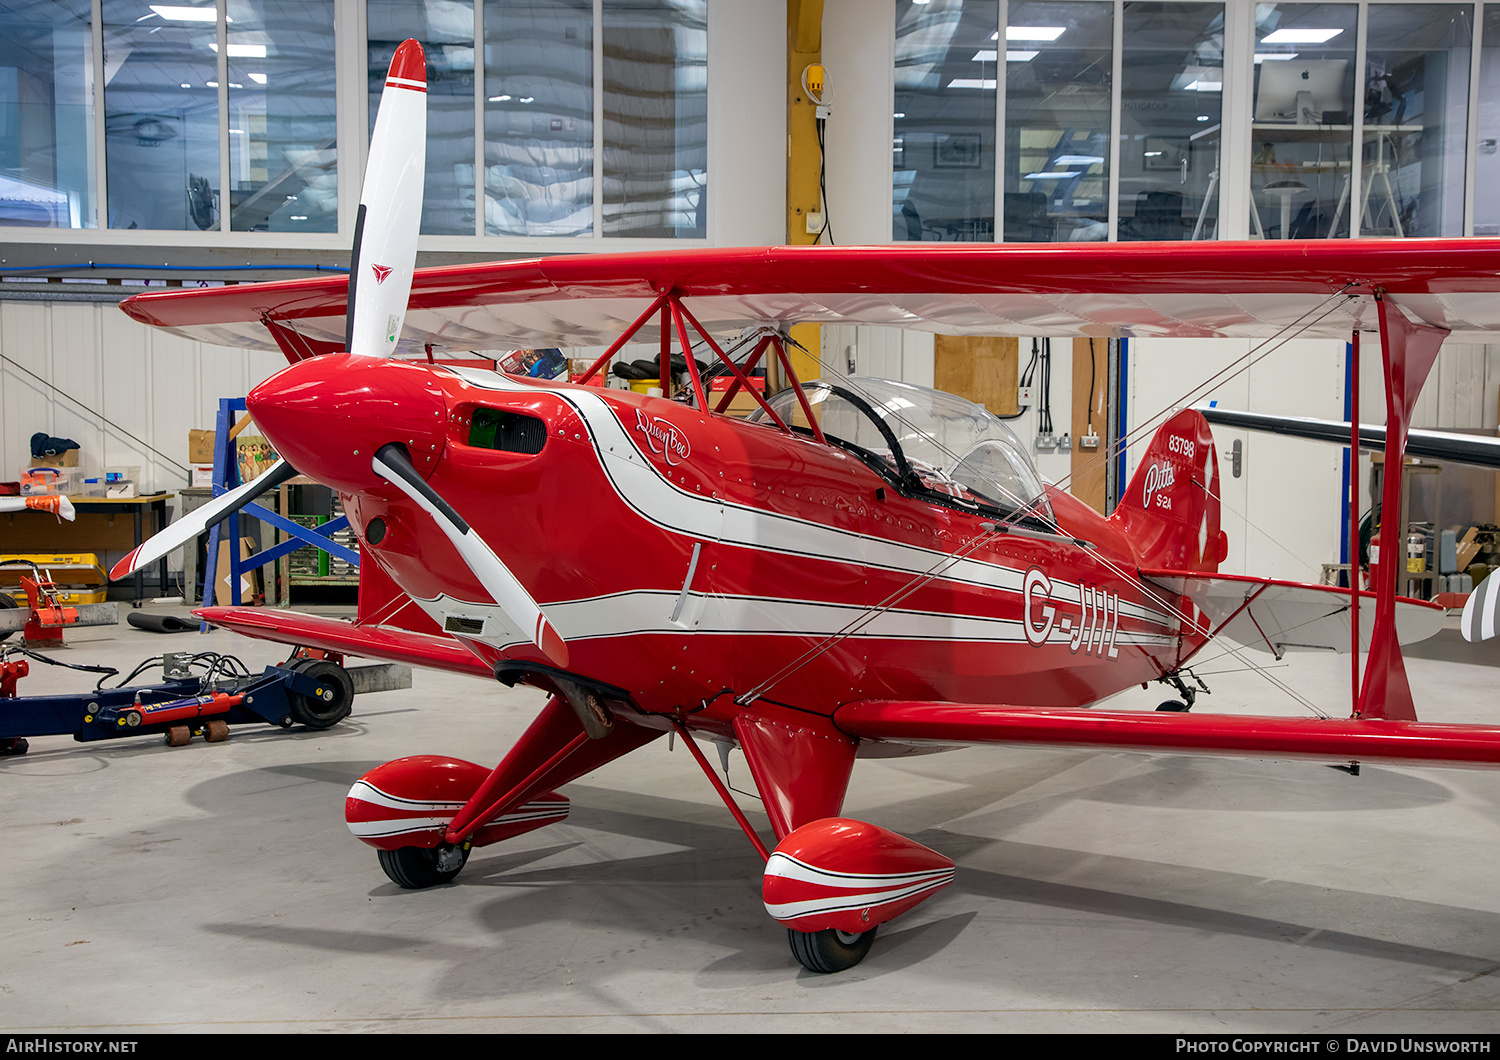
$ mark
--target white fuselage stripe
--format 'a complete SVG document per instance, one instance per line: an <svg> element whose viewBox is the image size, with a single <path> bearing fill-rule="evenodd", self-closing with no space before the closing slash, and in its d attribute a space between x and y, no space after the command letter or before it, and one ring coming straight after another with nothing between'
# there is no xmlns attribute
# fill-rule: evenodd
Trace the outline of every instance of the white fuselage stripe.
<svg viewBox="0 0 1500 1060"><path fill-rule="evenodd" d="M956 583L1021 594L1024 571L969 558L955 559L951 553L893 542L880 537L837 528L744 505L689 493L668 481L639 450L606 400L580 391L543 390L572 406L588 426L602 468L621 500L648 521L668 531L723 544L841 563L851 563L911 575L925 575L934 570L933 581ZM542 389L512 380L502 374L463 367L449 367L452 372L476 387L504 392L533 394ZM1173 629L1173 618L1160 611L1121 600L1120 614ZM1065 603L1081 603L1082 593L1077 583L1053 580L1053 599Z"/></svg>

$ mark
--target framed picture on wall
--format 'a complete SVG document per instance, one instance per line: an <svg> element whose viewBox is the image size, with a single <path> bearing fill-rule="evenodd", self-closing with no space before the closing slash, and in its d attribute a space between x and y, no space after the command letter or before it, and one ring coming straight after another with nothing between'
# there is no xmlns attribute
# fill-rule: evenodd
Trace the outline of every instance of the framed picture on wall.
<svg viewBox="0 0 1500 1060"><path fill-rule="evenodd" d="M1191 153L1189 141L1183 139L1147 135L1143 142L1143 169L1148 170L1181 170L1183 162L1187 161L1187 169L1191 171Z"/></svg>
<svg viewBox="0 0 1500 1060"><path fill-rule="evenodd" d="M958 169L980 168L981 164L982 145L980 135L976 133L957 133L953 134L939 134L934 141L934 168Z"/></svg>

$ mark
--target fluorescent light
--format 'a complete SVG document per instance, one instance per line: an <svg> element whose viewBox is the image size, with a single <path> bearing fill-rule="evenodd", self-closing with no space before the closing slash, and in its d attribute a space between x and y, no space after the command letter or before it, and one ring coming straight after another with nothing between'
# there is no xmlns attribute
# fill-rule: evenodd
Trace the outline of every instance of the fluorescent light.
<svg viewBox="0 0 1500 1060"><path fill-rule="evenodd" d="M525 96L521 97L519 101L524 104L528 104L534 101L535 97L531 96Z"/></svg>
<svg viewBox="0 0 1500 1060"><path fill-rule="evenodd" d="M232 43L227 46L229 57L252 58L267 58L267 46L263 44L240 44ZM216 54L218 50L217 42L211 42L210 47Z"/></svg>
<svg viewBox="0 0 1500 1060"><path fill-rule="evenodd" d="M997 49L987 49L976 52L970 61L981 62L996 62L998 58Z"/></svg>
<svg viewBox="0 0 1500 1060"><path fill-rule="evenodd" d="M1204 122L1210 120L1210 115L1201 115L1197 116L1195 120L1200 122Z"/></svg>
<svg viewBox="0 0 1500 1060"><path fill-rule="evenodd" d="M998 86L996 79L952 79L946 87L965 89L994 89Z"/></svg>
<svg viewBox="0 0 1500 1060"><path fill-rule="evenodd" d="M200 22L216 22L217 12L216 6L194 7L163 5L151 4L150 9L163 19L179 21Z"/></svg>
<svg viewBox="0 0 1500 1060"><path fill-rule="evenodd" d="M248 77L257 84L263 85L267 84L268 79L266 73L252 73L248 73Z"/></svg>
<svg viewBox="0 0 1500 1060"><path fill-rule="evenodd" d="M191 87L190 83L180 83L180 88L187 89Z"/></svg>
<svg viewBox="0 0 1500 1060"><path fill-rule="evenodd" d="M1059 179L1069 178L1081 175L1078 171L1049 171L1031 173L1022 178L1028 180Z"/></svg>
<svg viewBox="0 0 1500 1060"><path fill-rule="evenodd" d="M896 119L901 119L906 117L906 112L894 112L892 116Z"/></svg>
<svg viewBox="0 0 1500 1060"><path fill-rule="evenodd" d="M297 221L304 221L308 219L307 215L290 215L290 220Z"/></svg>
<svg viewBox="0 0 1500 1060"><path fill-rule="evenodd" d="M1054 41L1065 32L1066 27L1032 26L1006 26L1006 40L1043 41Z"/></svg>
<svg viewBox="0 0 1500 1060"><path fill-rule="evenodd" d="M1322 44L1344 31L1336 28L1287 28L1278 30L1261 39L1261 43L1280 44Z"/></svg>
<svg viewBox="0 0 1500 1060"><path fill-rule="evenodd" d="M1211 92L1222 92L1222 81L1212 81L1196 80L1183 87L1188 91Z"/></svg>
<svg viewBox="0 0 1500 1060"><path fill-rule="evenodd" d="M1032 60L1039 53L1035 50L1007 50L1006 55L1007 62L1027 62Z"/></svg>
<svg viewBox="0 0 1500 1060"><path fill-rule="evenodd" d="M488 97L488 102L502 102L512 100L511 96L507 94L495 95L497 96Z"/></svg>
<svg viewBox="0 0 1500 1060"><path fill-rule="evenodd" d="M1053 165L1064 166L1084 166L1102 163L1106 160L1100 156L1070 155L1062 155L1053 161Z"/></svg>
<svg viewBox="0 0 1500 1060"><path fill-rule="evenodd" d="M1294 59L1298 53L1294 52L1288 53L1255 53L1254 58L1254 63L1259 64L1266 60L1274 61L1280 61Z"/></svg>
<svg viewBox="0 0 1500 1060"><path fill-rule="evenodd" d="M1159 157L1165 153L1161 151L1148 151L1143 153L1145 157Z"/></svg>

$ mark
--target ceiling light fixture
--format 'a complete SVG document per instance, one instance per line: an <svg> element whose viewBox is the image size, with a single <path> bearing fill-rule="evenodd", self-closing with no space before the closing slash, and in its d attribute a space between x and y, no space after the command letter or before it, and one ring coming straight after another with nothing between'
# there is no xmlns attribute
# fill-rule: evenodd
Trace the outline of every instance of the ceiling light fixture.
<svg viewBox="0 0 1500 1060"><path fill-rule="evenodd" d="M1342 33L1343 29L1331 28L1287 28L1277 30L1261 39L1262 44L1321 44Z"/></svg>

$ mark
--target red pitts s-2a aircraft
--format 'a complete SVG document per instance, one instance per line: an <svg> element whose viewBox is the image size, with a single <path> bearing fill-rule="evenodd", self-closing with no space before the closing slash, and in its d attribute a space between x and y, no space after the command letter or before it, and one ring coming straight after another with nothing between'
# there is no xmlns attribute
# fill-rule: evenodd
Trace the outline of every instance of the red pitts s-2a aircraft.
<svg viewBox="0 0 1500 1060"><path fill-rule="evenodd" d="M159 534L115 568L118 577L162 556L296 472L337 489L365 556L358 621L211 607L204 617L252 636L522 682L551 694L539 716L495 769L443 757L407 757L371 770L349 792L346 818L395 883L415 889L453 880L472 850L567 817L562 785L669 732L678 733L765 861L763 900L807 969L840 971L863 958L877 929L954 879L949 858L883 828L839 815L855 758L935 744L994 742L1489 765L1500 763L1500 728L1417 723L1398 643L1439 629L1442 610L1395 597L1395 564L1380 564L1372 592L1216 574L1228 546L1219 524L1217 452L1202 415L1182 410L1161 425L1116 511L1106 518L1038 477L1023 447L1001 421L963 399L900 383L839 377L803 385L792 370L784 330L793 322L860 322L956 334L1352 337L1379 330L1388 395L1387 467L1399 468L1410 408L1444 337L1500 329L1500 243L1485 240L1017 247L768 248L568 257L414 270L423 167L425 63L411 40L396 51L375 131L350 276L136 296L123 304L133 318L215 343L281 348L293 364L252 390L248 407L283 462ZM1353 649L1357 703L1348 719L1084 709L1133 684L1164 679L1192 699L1183 668L1219 634L1260 649ZM399 351L607 345L590 378L631 340L659 342L663 393L676 340L688 375L678 400L392 358ZM709 765L696 738L742 748L775 836L769 850ZM714 405L692 352L694 334L734 384ZM767 400L746 377L764 358L788 383ZM722 414L742 386L760 406L748 422Z"/></svg>

